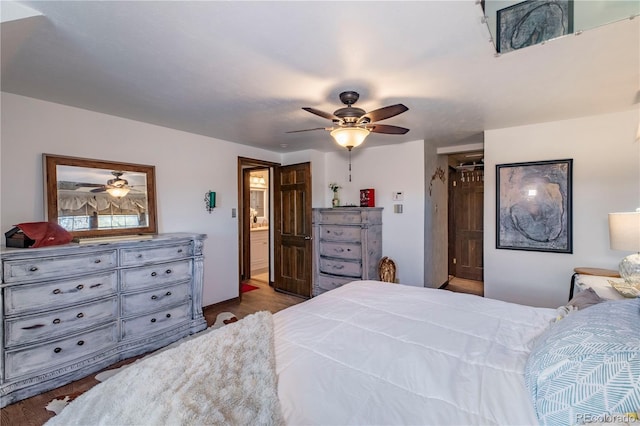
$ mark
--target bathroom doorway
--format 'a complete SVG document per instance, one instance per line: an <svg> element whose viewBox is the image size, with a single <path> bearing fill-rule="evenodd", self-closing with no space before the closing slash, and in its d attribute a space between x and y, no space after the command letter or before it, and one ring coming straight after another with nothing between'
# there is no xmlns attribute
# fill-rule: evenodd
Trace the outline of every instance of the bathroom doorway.
<svg viewBox="0 0 640 426"><path fill-rule="evenodd" d="M269 265L271 248L270 227L270 189L271 185L269 168L257 168L249 170L249 217L250 221L249 226L249 278L269 283Z"/></svg>

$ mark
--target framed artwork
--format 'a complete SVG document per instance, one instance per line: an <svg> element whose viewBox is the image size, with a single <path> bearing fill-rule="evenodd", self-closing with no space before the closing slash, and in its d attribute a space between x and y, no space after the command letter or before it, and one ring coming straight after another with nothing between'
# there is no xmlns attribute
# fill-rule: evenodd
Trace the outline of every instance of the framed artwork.
<svg viewBox="0 0 640 426"><path fill-rule="evenodd" d="M497 21L496 30L497 40L496 47L498 52L503 53L533 45L568 34L573 33L573 0L528 0L497 11Z"/></svg>
<svg viewBox="0 0 640 426"><path fill-rule="evenodd" d="M524 250L564 253L572 253L572 159L504 164L496 165L496 249Z"/></svg>

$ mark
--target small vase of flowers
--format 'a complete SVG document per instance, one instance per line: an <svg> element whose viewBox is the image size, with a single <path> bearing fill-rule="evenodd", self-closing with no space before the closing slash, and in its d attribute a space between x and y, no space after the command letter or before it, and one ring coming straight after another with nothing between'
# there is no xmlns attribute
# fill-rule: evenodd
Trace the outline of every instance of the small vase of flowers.
<svg viewBox="0 0 640 426"><path fill-rule="evenodd" d="M333 193L332 206L333 207L339 207L340 205L340 201L338 196L338 192L341 187L336 183L330 183L329 186Z"/></svg>

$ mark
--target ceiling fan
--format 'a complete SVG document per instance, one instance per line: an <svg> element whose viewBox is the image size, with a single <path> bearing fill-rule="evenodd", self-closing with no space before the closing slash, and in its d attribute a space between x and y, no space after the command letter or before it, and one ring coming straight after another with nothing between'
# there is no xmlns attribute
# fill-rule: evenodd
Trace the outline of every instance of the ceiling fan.
<svg viewBox="0 0 640 426"><path fill-rule="evenodd" d="M410 129L397 126L382 124L377 124L378 121L384 120L400 114L408 110L408 107L402 104L397 104L385 107L368 112L358 107L353 106L358 100L360 95L354 91L347 91L340 93L339 97L342 103L347 106L338 109L332 113L328 113L308 106L301 109L330 120L334 123L332 127L322 127L310 129L291 131L286 133L293 133L317 130L323 130L330 131L331 136L335 139L337 143L351 151L351 149L361 144L370 132L385 134L406 134Z"/></svg>
<svg viewBox="0 0 640 426"><path fill-rule="evenodd" d="M106 185L100 184L78 184L79 187L91 187L95 186L95 188L89 191L93 193L107 192L111 195L117 198L121 198L128 194L131 189L126 179L120 177L125 173L121 171L112 171L111 173L116 178L108 180Z"/></svg>

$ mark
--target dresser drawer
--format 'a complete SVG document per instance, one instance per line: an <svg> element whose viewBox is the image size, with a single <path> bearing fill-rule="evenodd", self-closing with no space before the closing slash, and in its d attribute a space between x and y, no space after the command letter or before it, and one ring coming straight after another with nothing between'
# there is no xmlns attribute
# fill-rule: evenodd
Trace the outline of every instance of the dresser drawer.
<svg viewBox="0 0 640 426"><path fill-rule="evenodd" d="M316 287L320 290L315 294L318 294L327 291L332 290L341 286L354 280L353 278L345 278L334 276L329 276L319 275L316 283Z"/></svg>
<svg viewBox="0 0 640 426"><path fill-rule="evenodd" d="M38 258L23 260L8 260L3 263L4 274L3 279L4 283L22 282L52 278L58 278L93 272L97 272L117 267L117 255L115 250L76 255L70 255L62 257Z"/></svg>
<svg viewBox="0 0 640 426"><path fill-rule="evenodd" d="M153 289L137 293L130 293L122 296L122 316L128 316L135 314L153 311L182 302L191 300L191 282L184 282L179 284L167 287Z"/></svg>
<svg viewBox="0 0 640 426"><path fill-rule="evenodd" d="M153 265L144 267L125 269L121 270L121 280L122 290L127 291L152 287L156 287L163 284L167 284L174 282L190 280L192 276L192 259L187 259L182 261Z"/></svg>
<svg viewBox="0 0 640 426"><path fill-rule="evenodd" d="M156 263L170 261L189 257L193 255L192 243L186 242L184 244L146 248L130 248L121 250L121 266L131 266L140 265L152 262Z"/></svg>
<svg viewBox="0 0 640 426"><path fill-rule="evenodd" d="M320 225L320 240L323 241L360 241L361 237L361 227L357 226Z"/></svg>
<svg viewBox="0 0 640 426"><path fill-rule="evenodd" d="M362 223L362 215L361 211L355 210L350 210L343 208L337 209L323 210L319 212L319 216L318 220L323 223L340 224L358 224Z"/></svg>
<svg viewBox="0 0 640 426"><path fill-rule="evenodd" d="M4 309L6 315L12 315L28 311L32 312L40 310L58 308L96 298L109 296L117 293L117 270L109 273L41 283L10 286L4 288Z"/></svg>
<svg viewBox="0 0 640 426"><path fill-rule="evenodd" d="M320 243L320 255L325 256L339 258L343 259L358 260L362 259L362 252L360 244L355 244L332 242L328 242L324 241Z"/></svg>
<svg viewBox="0 0 640 426"><path fill-rule="evenodd" d="M320 256L319 266L320 272L331 275L350 277L357 278L361 277L362 273L361 262L353 262L327 258Z"/></svg>
<svg viewBox="0 0 640 426"><path fill-rule="evenodd" d="M165 309L152 313L122 320L122 339L130 339L138 337L150 336L165 329L181 323L191 319L192 316L190 303L183 303L181 305Z"/></svg>
<svg viewBox="0 0 640 426"><path fill-rule="evenodd" d="M22 317L5 321L5 346L9 347L29 343L46 338L55 338L64 334L68 334L90 328L104 322L117 320L118 306L118 300L116 295L106 299L71 308L54 311L49 313Z"/></svg>
<svg viewBox="0 0 640 426"><path fill-rule="evenodd" d="M61 367L65 364L97 352L103 351L114 346L117 341L117 321L82 334L21 349L5 351L5 381L28 374L40 371L44 372L53 368Z"/></svg>

